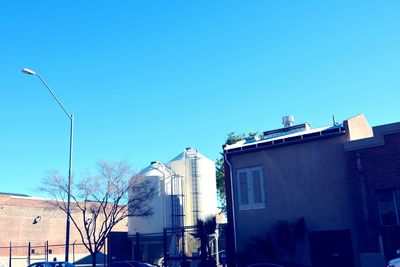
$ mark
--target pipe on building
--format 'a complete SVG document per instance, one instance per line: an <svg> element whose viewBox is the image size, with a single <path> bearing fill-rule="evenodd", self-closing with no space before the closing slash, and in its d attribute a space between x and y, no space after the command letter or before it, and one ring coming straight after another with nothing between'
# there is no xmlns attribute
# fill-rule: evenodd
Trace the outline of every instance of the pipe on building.
<svg viewBox="0 0 400 267"><path fill-rule="evenodd" d="M233 228L234 242L235 254L237 251L237 241L236 232L235 213L235 207L234 196L233 183L232 166L228 159L227 155L228 154L224 153L224 158L229 167L229 174L231 182L230 183L231 198L232 208L232 215L233 219L232 222Z"/></svg>

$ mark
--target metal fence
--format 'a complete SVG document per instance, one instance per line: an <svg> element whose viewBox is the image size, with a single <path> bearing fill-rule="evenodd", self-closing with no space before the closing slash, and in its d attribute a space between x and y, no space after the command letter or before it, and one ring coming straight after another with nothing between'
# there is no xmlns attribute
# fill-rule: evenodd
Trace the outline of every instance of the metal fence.
<svg viewBox="0 0 400 267"><path fill-rule="evenodd" d="M188 226L190 227L174 228L170 228L164 229L164 259L163 266L188 266L193 262L200 262L201 256L200 247L201 243L199 238L195 237L196 230L196 226ZM221 263L220 253L225 250L225 229L224 225L218 225L215 233L208 236L208 243L207 250L209 255L204 255L209 260L215 261L216 265L222 264Z"/></svg>
<svg viewBox="0 0 400 267"><path fill-rule="evenodd" d="M40 261L56 261L54 260L63 261L65 258L65 244L52 244L47 241L43 243L33 243L29 242L25 245L13 244L11 241L8 246L0 246L0 266L17 267L25 267L32 263ZM85 246L81 243L73 242L75 243L70 244L70 260L78 266L91 265L91 257ZM107 261L107 255L106 250L107 246L104 246L103 250L97 258L98 265L106 265Z"/></svg>
<svg viewBox="0 0 400 267"><path fill-rule="evenodd" d="M185 226L187 227L171 228L166 228L160 233L147 233L145 234L137 233L128 237L133 242L133 259L136 260L154 263L160 266L184 266L188 265L192 262L200 261L200 240L195 237L196 230L196 226ZM218 225L216 233L209 236L208 239L208 243L209 253L215 262L222 265L224 260L224 255L221 259L221 254L225 255L224 253L226 245L225 242L225 225Z"/></svg>
<svg viewBox="0 0 400 267"><path fill-rule="evenodd" d="M169 228L165 228L162 233L144 234L137 233L134 235L129 236L125 232L121 236L113 234L110 236L119 236L114 241L109 237L102 251L98 253L96 260L97 266L107 266L109 262L116 261L136 260L150 262L163 266L173 267L178 266L186 266L193 262L198 262L201 256L200 249L200 240L195 237L196 227L191 225L191 227ZM47 241L42 243L37 242L33 243L29 242L25 244L17 243L10 243L5 246L0 246L0 267L25 267L32 263L40 261L51 261L56 260L63 261L65 257L65 244L52 244ZM209 253L217 265L223 263L221 256L225 249L225 229L224 225L218 225L216 233L209 236L208 241ZM81 243L74 242L70 247L69 253L71 262L78 266L90 266L92 262L91 256L84 245Z"/></svg>

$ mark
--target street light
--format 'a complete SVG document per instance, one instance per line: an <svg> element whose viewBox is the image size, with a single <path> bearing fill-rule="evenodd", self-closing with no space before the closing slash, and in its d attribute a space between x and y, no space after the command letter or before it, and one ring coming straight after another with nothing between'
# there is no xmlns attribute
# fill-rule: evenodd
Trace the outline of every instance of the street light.
<svg viewBox="0 0 400 267"><path fill-rule="evenodd" d="M22 71L23 73L36 76L39 78L62 109L70 120L70 138L69 161L69 172L68 177L67 200L67 209L66 228L66 232L65 255L65 261L68 262L69 250L70 225L70 198L71 188L72 166L72 162L73 140L74 118L74 114L69 114L66 109L61 102L57 97L52 91L40 74L37 73L32 70L23 67Z"/></svg>
<svg viewBox="0 0 400 267"><path fill-rule="evenodd" d="M40 222L41 220L41 216L37 216L33 221L32 224L36 224Z"/></svg>

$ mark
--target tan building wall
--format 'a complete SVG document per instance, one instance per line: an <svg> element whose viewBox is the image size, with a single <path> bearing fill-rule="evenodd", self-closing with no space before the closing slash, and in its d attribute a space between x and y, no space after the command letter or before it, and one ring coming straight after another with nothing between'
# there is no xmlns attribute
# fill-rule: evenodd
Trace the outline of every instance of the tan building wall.
<svg viewBox="0 0 400 267"><path fill-rule="evenodd" d="M292 222L303 216L309 231L316 231L340 229L353 229L352 213L349 188L346 181L345 154L343 147L345 136L304 143L293 146L288 146L235 156L231 156L231 164L236 167L233 169L234 183L233 191L237 193L236 170L242 168L254 166L262 166L264 174L266 204L265 208L258 209L240 210L235 205L236 223L236 231L238 251L243 251L251 236L262 236L275 224L280 220ZM310 261L307 244L302 244L298 249L298 260L309 265Z"/></svg>

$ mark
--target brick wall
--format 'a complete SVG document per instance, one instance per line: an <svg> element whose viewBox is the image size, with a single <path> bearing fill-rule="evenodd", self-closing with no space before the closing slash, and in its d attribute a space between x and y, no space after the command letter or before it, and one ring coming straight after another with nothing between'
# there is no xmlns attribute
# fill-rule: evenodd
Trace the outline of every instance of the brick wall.
<svg viewBox="0 0 400 267"><path fill-rule="evenodd" d="M376 191L388 189L400 188L400 132L389 134L384 134L384 143L379 145L368 146L364 148L354 149L347 152L347 156L348 176L351 181L352 195L355 219L357 223L360 252L380 252L380 245L379 236L381 236L383 228L380 225L379 212ZM387 251L385 256L390 257L391 252ZM383 243L385 248L385 239Z"/></svg>
<svg viewBox="0 0 400 267"><path fill-rule="evenodd" d="M23 197L8 195L0 195L0 248L0 256L4 256L9 254L8 249L3 248L9 246L11 241L12 246L27 246L30 241L32 247L37 246L43 246L47 240L51 249L53 254L63 254L65 250L63 244L65 244L66 224L66 214L61 210L54 206L54 202L50 200L27 197ZM71 221L70 236L70 253L72 253L72 243L81 243L81 238ZM127 219L115 226L114 231L127 231ZM18 249L13 247L13 254L18 255L27 255L27 248ZM75 253L86 252L84 246L75 246ZM73 205L71 205L72 216L78 218L80 214L77 210L73 209ZM37 253L43 253L44 248L39 247L34 251ZM37 218L37 223L33 224L34 219Z"/></svg>

